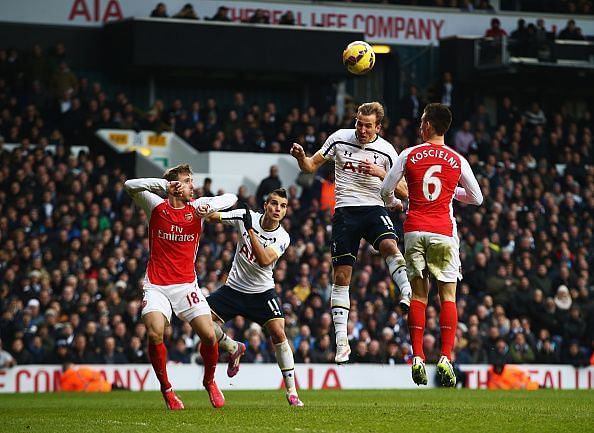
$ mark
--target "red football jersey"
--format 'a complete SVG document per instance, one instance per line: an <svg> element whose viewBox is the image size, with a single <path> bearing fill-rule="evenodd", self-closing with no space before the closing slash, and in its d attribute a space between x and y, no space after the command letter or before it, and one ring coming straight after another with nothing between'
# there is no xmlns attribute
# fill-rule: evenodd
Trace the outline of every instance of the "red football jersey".
<svg viewBox="0 0 594 433"><path fill-rule="evenodd" d="M404 226L404 232L422 231L450 236L456 236L455 230L456 226L453 214L452 202L462 171L462 157L452 149L444 145L437 145L429 143L425 143L403 151L408 153L404 170L409 192L409 210Z"/></svg>
<svg viewBox="0 0 594 433"><path fill-rule="evenodd" d="M202 220L196 214L195 209L190 202L180 209L173 208L166 199L153 208L149 222L149 239L151 252L147 267L148 280L153 284L165 286L174 284L191 283L196 280L195 267L195 262L202 226Z"/></svg>

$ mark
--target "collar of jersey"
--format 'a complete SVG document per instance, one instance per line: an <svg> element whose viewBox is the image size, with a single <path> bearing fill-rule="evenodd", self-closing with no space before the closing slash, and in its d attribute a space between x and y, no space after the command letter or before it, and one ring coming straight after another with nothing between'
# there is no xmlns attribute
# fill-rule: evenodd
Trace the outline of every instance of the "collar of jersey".
<svg viewBox="0 0 594 433"><path fill-rule="evenodd" d="M261 215L260 219L259 220L259 224L263 231L268 232L273 232L277 230L278 230L281 225L279 221L279 225L276 228L271 230L267 230L262 227L262 220L264 216L265 215Z"/></svg>
<svg viewBox="0 0 594 433"><path fill-rule="evenodd" d="M373 143L377 141L379 137L379 133L378 135L377 132L375 138L367 143L363 144L360 142L358 138L356 129L355 128L354 133L355 137L357 141L357 144L363 149L365 149L366 146Z"/></svg>
<svg viewBox="0 0 594 433"><path fill-rule="evenodd" d="M174 210L179 210L183 209L187 206L187 202L183 207L177 208L172 206L168 198L164 200L166 201L168 207Z"/></svg>

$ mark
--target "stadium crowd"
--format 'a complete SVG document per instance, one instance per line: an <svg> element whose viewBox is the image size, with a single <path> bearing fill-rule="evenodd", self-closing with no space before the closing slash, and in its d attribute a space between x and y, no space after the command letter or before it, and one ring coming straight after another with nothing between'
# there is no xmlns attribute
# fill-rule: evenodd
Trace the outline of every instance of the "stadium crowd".
<svg viewBox="0 0 594 433"><path fill-rule="evenodd" d="M121 91L110 98L99 83L90 83L69 70L65 48L59 45L47 58L38 46L27 57L15 50L0 50L0 234L0 358L6 365L40 363L147 363L145 326L140 321L142 279L148 255L145 214L134 207L122 188L127 172L98 153L69 155L70 145L87 143L97 128L161 129L169 126L199 150L229 150L285 152L292 141L299 141L309 154L315 152L328 134L341 127L350 127L354 106L340 120L335 108L279 111L273 101L262 107L247 103L241 91L230 101L173 101L169 108L159 101L144 116ZM447 142L468 157L486 198L481 208L457 206L464 277L458 291L459 324L455 351L457 363L484 363L503 358L510 363L564 363L578 366L594 364L594 247L594 150L592 144L593 119L589 110L578 118L551 107L544 111L536 101L528 107L517 107L510 96L502 98L491 116L483 103L457 114L460 123ZM303 182L303 192L288 184L289 210L283 223L293 241L273 272L296 362L333 362L333 328L328 304L331 286L330 232L331 212L327 206L325 184L333 179L327 172ZM398 308L396 293L380 256L364 244L353 275L348 332L353 349L352 362L407 363L411 357L406 320ZM220 225L206 226L195 263L199 284L210 293L225 281L235 252L236 234ZM403 99L399 116L385 120L383 134L399 151L417 141L418 118L424 99L416 93ZM274 353L259 327L238 317L226 327L229 334L249 345L243 362L274 362ZM199 362L198 343L189 326L174 319L165 336L171 362ZM439 302L433 297L428 308L425 347L428 363L439 358ZM255 196L239 190L239 199L257 209L265 188ZM453 98L438 87L430 94L433 99ZM207 183L198 189L197 195L214 194ZM3 143L19 143L10 151ZM263 184L277 184L268 177Z"/></svg>

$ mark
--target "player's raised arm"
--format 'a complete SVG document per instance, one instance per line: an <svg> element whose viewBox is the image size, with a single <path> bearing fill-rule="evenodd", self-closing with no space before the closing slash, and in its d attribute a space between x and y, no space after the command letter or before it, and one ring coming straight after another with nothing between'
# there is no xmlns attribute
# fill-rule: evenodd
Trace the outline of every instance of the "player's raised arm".
<svg viewBox="0 0 594 433"><path fill-rule="evenodd" d="M304 150L302 146L296 143L293 143L290 153L297 161L301 170L307 173L312 173L316 171L322 165L326 162L326 160L320 151L316 152L313 156L307 157Z"/></svg>
<svg viewBox="0 0 594 433"><path fill-rule="evenodd" d="M155 193L159 192L165 192L171 189L173 194L180 183L176 181L169 183L166 179L156 178L140 178L127 180L124 184L125 191L128 193L135 203L143 209L149 216L153 208L163 200L160 196Z"/></svg>
<svg viewBox="0 0 594 433"><path fill-rule="evenodd" d="M459 181L462 187L456 187L454 198L461 202L469 204L480 205L483 201L483 197L482 192L469 164L466 159L461 159L461 176Z"/></svg>

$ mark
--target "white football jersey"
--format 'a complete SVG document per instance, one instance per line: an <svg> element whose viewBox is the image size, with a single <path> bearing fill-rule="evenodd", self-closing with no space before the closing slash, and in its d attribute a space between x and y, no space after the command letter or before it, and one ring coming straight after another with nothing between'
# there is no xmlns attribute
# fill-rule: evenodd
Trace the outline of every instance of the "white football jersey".
<svg viewBox="0 0 594 433"><path fill-rule="evenodd" d="M259 265L252 250L250 239L243 222L244 208L221 213L221 221L225 224L234 226L240 234L232 267L226 284L235 290L246 293L261 293L274 288L273 271L276 262L286 250L290 243L290 236L281 225L273 231L267 231L261 228L260 221L264 214L251 211L253 229L264 248L271 247L277 252L277 260L265 267Z"/></svg>
<svg viewBox="0 0 594 433"><path fill-rule="evenodd" d="M318 152L326 159L334 159L335 169L336 207L359 206L385 206L380 194L382 183L381 178L362 173L359 168L360 163L366 160L381 166L388 172L396 160L398 154L392 145L377 134L375 141L362 145L356 138L355 129L340 129L328 137L326 141Z"/></svg>

